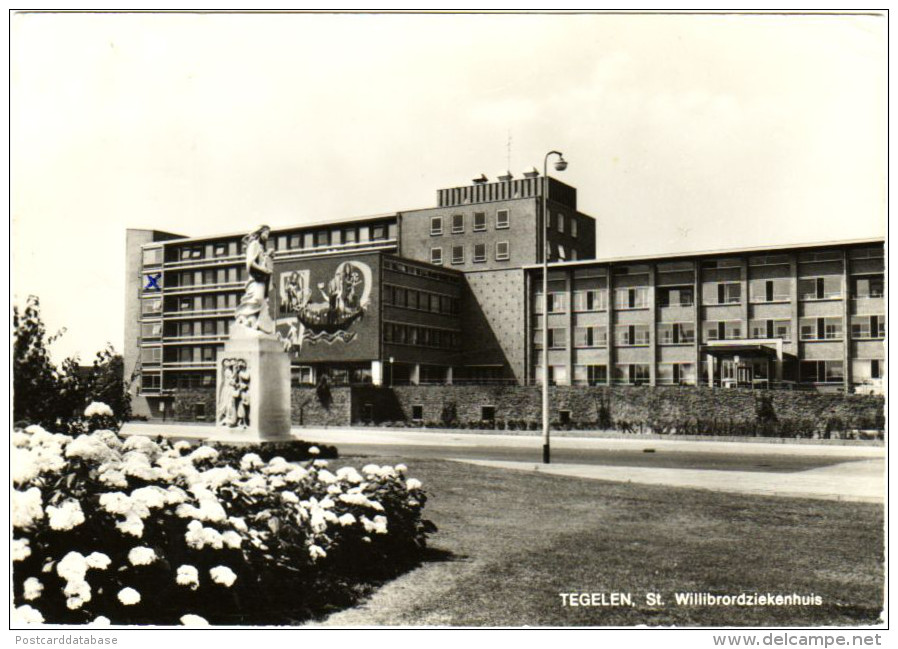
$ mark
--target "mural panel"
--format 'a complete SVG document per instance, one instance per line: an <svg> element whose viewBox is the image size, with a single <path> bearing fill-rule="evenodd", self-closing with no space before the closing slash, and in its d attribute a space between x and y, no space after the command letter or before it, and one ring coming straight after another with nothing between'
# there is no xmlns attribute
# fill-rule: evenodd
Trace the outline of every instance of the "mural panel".
<svg viewBox="0 0 898 649"><path fill-rule="evenodd" d="M278 335L295 357L301 361L330 361L334 362L378 359L380 334L379 325L380 289L378 285L380 256L376 254L332 257L284 262L276 265L274 273L277 293L276 318Z"/></svg>

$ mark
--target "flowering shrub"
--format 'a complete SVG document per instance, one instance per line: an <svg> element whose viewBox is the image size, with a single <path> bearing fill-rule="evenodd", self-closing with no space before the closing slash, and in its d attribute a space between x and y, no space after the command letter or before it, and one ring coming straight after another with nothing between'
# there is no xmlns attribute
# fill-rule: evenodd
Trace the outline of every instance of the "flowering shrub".
<svg viewBox="0 0 898 649"><path fill-rule="evenodd" d="M417 561L434 526L421 517L426 498L420 481L407 477L405 465L331 468L323 458L295 464L277 456L266 460L252 452L226 463L216 448L137 437L122 438L107 429L74 436L50 433L37 425L13 432L12 549L16 623L151 624L202 626L210 624L286 624L306 619L332 606L350 604L369 584L391 577Z"/></svg>

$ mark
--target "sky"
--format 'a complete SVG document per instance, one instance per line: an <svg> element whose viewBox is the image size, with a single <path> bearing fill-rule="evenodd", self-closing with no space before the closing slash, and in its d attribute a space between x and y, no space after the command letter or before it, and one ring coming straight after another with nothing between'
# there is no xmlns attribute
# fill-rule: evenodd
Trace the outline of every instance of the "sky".
<svg viewBox="0 0 898 649"><path fill-rule="evenodd" d="M67 329L51 350L56 361L77 354L85 364L108 342L121 351L124 325L124 248L126 228L150 228L191 235L248 230L264 222L274 227L435 206L437 189L467 184L483 172L491 179L508 169L518 177L555 148L570 162L560 179L578 188L579 209L596 218L598 256L644 255L885 236L886 227L887 121L886 19L882 16L662 15L111 14L17 14L11 24L11 178L13 303L22 305L29 294L39 296L48 330Z"/></svg>

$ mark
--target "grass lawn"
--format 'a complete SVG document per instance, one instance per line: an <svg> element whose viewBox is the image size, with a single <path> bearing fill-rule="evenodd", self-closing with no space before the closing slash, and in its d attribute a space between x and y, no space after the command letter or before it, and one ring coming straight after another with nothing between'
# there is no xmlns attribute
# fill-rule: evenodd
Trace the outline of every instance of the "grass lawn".
<svg viewBox="0 0 898 649"><path fill-rule="evenodd" d="M410 476L423 480L429 499L424 512L440 529L431 539L432 560L382 587L359 606L332 615L325 623L339 625L565 626L576 625L605 626L658 625L697 626L793 626L873 624L879 621L883 598L883 509L881 505L753 496L532 474L437 460L404 460L393 457L346 458L332 465L407 462ZM674 592L813 594L823 597L821 606L676 606ZM564 607L560 592L620 592L633 594L633 607ZM647 605L645 594L660 593L663 605Z"/></svg>

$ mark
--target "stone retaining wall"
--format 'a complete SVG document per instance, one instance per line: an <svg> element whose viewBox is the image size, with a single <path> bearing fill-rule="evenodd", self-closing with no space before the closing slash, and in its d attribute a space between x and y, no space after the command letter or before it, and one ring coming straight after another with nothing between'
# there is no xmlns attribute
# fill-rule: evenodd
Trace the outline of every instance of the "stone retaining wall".
<svg viewBox="0 0 898 649"><path fill-rule="evenodd" d="M778 419L819 419L840 418L848 427L865 427L883 415L884 397L872 395L849 395L794 391L758 391L682 386L670 387L624 386L602 387L571 387L558 386L550 388L551 420L560 420L560 411L568 410L572 422L598 422L600 408L605 404L612 419L634 421L657 417L674 419L689 418L750 421L755 419L757 400L763 395L769 396ZM413 405L421 405L423 421L441 421L444 410L456 410L456 420L463 422L481 420L483 406L494 406L496 419L535 421L541 420L541 391L539 387L503 386L402 386L392 388L405 419L411 419Z"/></svg>
<svg viewBox="0 0 898 649"><path fill-rule="evenodd" d="M824 421L837 418L848 428L868 428L883 417L884 397L875 395L854 395L793 391L757 391L717 389L685 386L671 387L624 386L604 387L571 387L557 386L550 389L551 419L558 422L562 410L568 410L571 422L584 424L598 421L604 403L612 420L638 422L653 418L752 421L756 418L757 399L768 394L778 420L796 419ZM539 387L505 386L398 386L391 388L359 387L330 387L330 403L324 404L314 387L291 388L292 423L296 425L319 426L342 426L364 421L385 422L412 421L414 406L420 406L422 422L441 422L454 411L454 421L465 423L482 420L484 406L493 406L495 420L537 422L541 420L541 392ZM175 420L214 422L215 394L213 389L178 390L174 405ZM204 418L197 418L201 410Z"/></svg>

